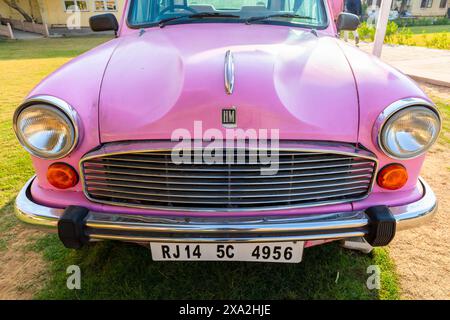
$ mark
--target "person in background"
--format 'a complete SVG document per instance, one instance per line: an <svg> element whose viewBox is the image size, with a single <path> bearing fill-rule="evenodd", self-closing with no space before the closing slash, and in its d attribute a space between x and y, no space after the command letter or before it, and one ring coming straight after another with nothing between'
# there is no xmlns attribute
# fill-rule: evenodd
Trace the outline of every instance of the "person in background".
<svg viewBox="0 0 450 320"><path fill-rule="evenodd" d="M368 7L367 12L368 19L367 20L367 24L371 27L375 27L377 23L379 14L379 8L375 6L370 6L372 7Z"/></svg>
<svg viewBox="0 0 450 320"><path fill-rule="evenodd" d="M354 14L360 17L361 17L362 13L362 7L361 0L345 0L345 10L346 12ZM360 44L359 43L359 35L356 29L353 33L355 40L356 45ZM344 34L344 40L348 42L348 39L349 31L345 31Z"/></svg>

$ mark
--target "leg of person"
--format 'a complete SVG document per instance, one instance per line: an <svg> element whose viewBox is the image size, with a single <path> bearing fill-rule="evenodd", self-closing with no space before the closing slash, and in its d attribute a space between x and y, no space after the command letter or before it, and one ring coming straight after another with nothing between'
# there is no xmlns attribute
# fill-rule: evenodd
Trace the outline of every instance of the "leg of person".
<svg viewBox="0 0 450 320"><path fill-rule="evenodd" d="M353 32L355 40L355 44L358 46L360 39L359 40L359 35L357 30L353 31Z"/></svg>

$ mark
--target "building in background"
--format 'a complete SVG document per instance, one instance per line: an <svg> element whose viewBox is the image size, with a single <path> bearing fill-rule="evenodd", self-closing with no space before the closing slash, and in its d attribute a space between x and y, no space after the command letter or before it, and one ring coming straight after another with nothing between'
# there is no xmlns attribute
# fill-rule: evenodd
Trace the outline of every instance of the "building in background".
<svg viewBox="0 0 450 320"><path fill-rule="evenodd" d="M393 0L391 9L400 13L400 15L403 15L415 17L442 17L446 16L449 6L449 0ZM381 4L381 0L364 0L363 2L370 8L373 6L379 8Z"/></svg>
<svg viewBox="0 0 450 320"><path fill-rule="evenodd" d="M5 19L24 20L28 20L26 16L31 17L34 22L47 24L50 29L73 27L74 22L80 25L78 27L85 28L89 27L89 18L95 15L105 13L113 13L119 20L121 18L124 6L125 0L0 0L0 17ZM20 13L24 11L25 14Z"/></svg>
<svg viewBox="0 0 450 320"><path fill-rule="evenodd" d="M408 10L410 11L413 16L446 16L449 0L409 0L409 6Z"/></svg>
<svg viewBox="0 0 450 320"><path fill-rule="evenodd" d="M80 14L80 19L81 27L89 27L89 18L95 15L105 13L113 13L117 18L120 21L122 14L125 0L35 0L39 1L43 18L47 21L51 28L60 27L66 27L68 19L70 20L75 7L79 8Z"/></svg>

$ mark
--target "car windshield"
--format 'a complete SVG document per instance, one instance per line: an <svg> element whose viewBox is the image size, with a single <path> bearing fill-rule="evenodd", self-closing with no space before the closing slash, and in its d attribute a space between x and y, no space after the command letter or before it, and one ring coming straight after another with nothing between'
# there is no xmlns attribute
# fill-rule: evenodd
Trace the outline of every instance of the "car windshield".
<svg viewBox="0 0 450 320"><path fill-rule="evenodd" d="M193 22L238 22L251 24L262 23L296 25L300 26L320 29L326 27L328 23L327 15L323 0L132 0L130 6L128 21L130 26L135 27L164 26L168 24L175 24Z"/></svg>

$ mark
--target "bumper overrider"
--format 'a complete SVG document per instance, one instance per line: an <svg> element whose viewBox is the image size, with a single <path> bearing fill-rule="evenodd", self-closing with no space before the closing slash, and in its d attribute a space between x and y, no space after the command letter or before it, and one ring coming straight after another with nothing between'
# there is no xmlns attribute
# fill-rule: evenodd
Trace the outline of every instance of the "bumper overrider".
<svg viewBox="0 0 450 320"><path fill-rule="evenodd" d="M419 226L431 220L437 208L437 201L434 193L424 179L419 179L418 185L423 191L423 197L414 203L391 207L383 206L371 207L364 211L359 211L325 214L294 216L228 217L181 217L114 214L94 212L82 207L71 206L65 209L46 207L33 202L30 190L34 177L27 182L17 197L15 207L17 217L26 224L55 230L66 247L79 248L90 241L105 240L116 240L141 243L156 242L263 242L304 241L331 239L342 239L358 237L364 237L371 246L383 246L389 244L394 237L397 230L403 230Z"/></svg>

